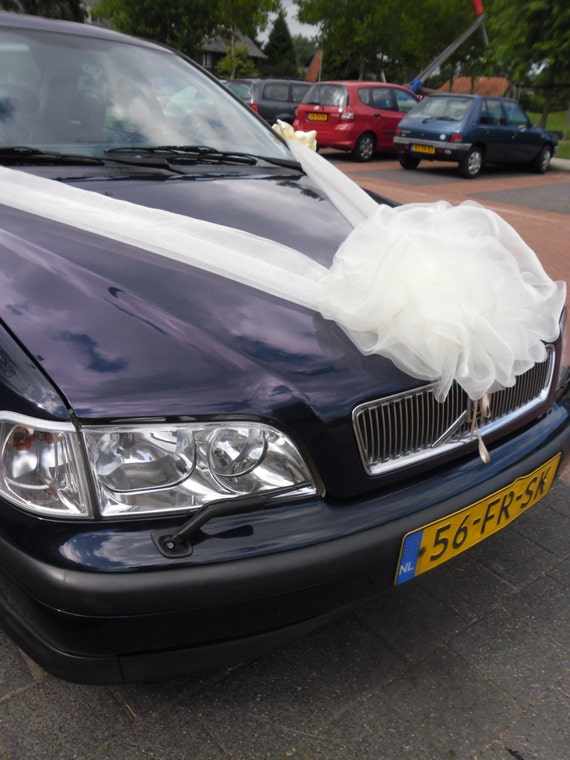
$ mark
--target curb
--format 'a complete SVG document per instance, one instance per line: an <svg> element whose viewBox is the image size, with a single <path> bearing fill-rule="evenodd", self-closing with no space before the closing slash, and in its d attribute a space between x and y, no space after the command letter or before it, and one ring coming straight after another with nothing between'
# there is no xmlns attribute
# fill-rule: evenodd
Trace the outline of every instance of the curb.
<svg viewBox="0 0 570 760"><path fill-rule="evenodd" d="M554 157L551 161L551 167L559 171L565 171L570 172L570 159L566 159Z"/></svg>

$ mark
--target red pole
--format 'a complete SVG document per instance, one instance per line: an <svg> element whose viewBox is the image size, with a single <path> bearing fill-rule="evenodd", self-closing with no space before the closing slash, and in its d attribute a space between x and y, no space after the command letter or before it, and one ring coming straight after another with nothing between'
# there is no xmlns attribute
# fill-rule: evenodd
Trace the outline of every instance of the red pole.
<svg viewBox="0 0 570 760"><path fill-rule="evenodd" d="M483 14L484 12L482 0L473 0L473 4L475 11L476 15L479 16Z"/></svg>

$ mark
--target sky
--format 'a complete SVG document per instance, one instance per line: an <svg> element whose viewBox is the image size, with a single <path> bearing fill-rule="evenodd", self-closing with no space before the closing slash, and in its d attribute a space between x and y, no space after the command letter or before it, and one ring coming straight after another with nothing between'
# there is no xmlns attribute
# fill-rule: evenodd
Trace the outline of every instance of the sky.
<svg viewBox="0 0 570 760"><path fill-rule="evenodd" d="M298 9L292 0L281 0L286 12L287 23L291 36L302 35L311 39L317 32L317 27L299 23L296 19ZM263 40L265 41L273 25L273 19L270 19L268 27L262 36Z"/></svg>

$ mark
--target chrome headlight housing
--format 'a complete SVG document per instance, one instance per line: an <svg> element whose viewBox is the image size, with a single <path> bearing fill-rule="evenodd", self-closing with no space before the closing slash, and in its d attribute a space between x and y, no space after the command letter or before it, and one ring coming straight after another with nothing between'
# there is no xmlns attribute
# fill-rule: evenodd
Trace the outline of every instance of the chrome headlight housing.
<svg viewBox="0 0 570 760"><path fill-rule="evenodd" d="M17 415L0 415L0 495L28 511L56 517L113 517L166 514L196 510L213 501L256 495L265 498L273 491L288 497L315 495L317 489L309 468L295 445L290 438L272 426L257 422L149 423L102 426L85 426L78 432L72 424L56 424Z"/></svg>
<svg viewBox="0 0 570 760"><path fill-rule="evenodd" d="M91 505L92 499L85 473L84 458L75 428L71 423L52 423L15 414L2 414L0 416L0 495L16 505L34 513L59 517L89 517L93 515Z"/></svg>

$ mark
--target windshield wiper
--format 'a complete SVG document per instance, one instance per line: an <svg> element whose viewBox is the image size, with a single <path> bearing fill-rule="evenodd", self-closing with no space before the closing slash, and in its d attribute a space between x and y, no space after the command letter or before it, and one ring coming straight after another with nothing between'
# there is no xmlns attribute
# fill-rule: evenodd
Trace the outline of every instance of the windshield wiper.
<svg viewBox="0 0 570 760"><path fill-rule="evenodd" d="M10 146L0 147L0 161L8 161L18 163L30 163L65 164L79 164L104 165L105 161L94 156L78 154L70 154L58 152L46 151L31 147L15 145L17 146Z"/></svg>
<svg viewBox="0 0 570 760"><path fill-rule="evenodd" d="M0 161L7 161L20 164L79 165L88 165L103 166L114 163L147 168L168 170L170 173L185 174L184 171L172 165L165 157L154 160L146 160L142 161L131 158L104 158L86 154L75 154L52 151L45 151L27 146L0 147Z"/></svg>
<svg viewBox="0 0 570 760"><path fill-rule="evenodd" d="M294 160L282 159L273 157L261 156L243 152L224 151L205 145L163 145L159 146L149 146L143 147L127 146L105 149L105 155L124 153L143 156L149 154L167 157L170 162L207 163L234 163L250 165L256 165L260 160L276 165L301 170L300 164Z"/></svg>
<svg viewBox="0 0 570 760"><path fill-rule="evenodd" d="M158 146L145 146L141 147L129 146L110 148L105 150L105 155L127 153L133 155L155 155L167 157L171 160L196 163L203 162L233 162L253 165L257 163L257 159L253 156L246 154L220 151L209 146L195 145L162 145Z"/></svg>

